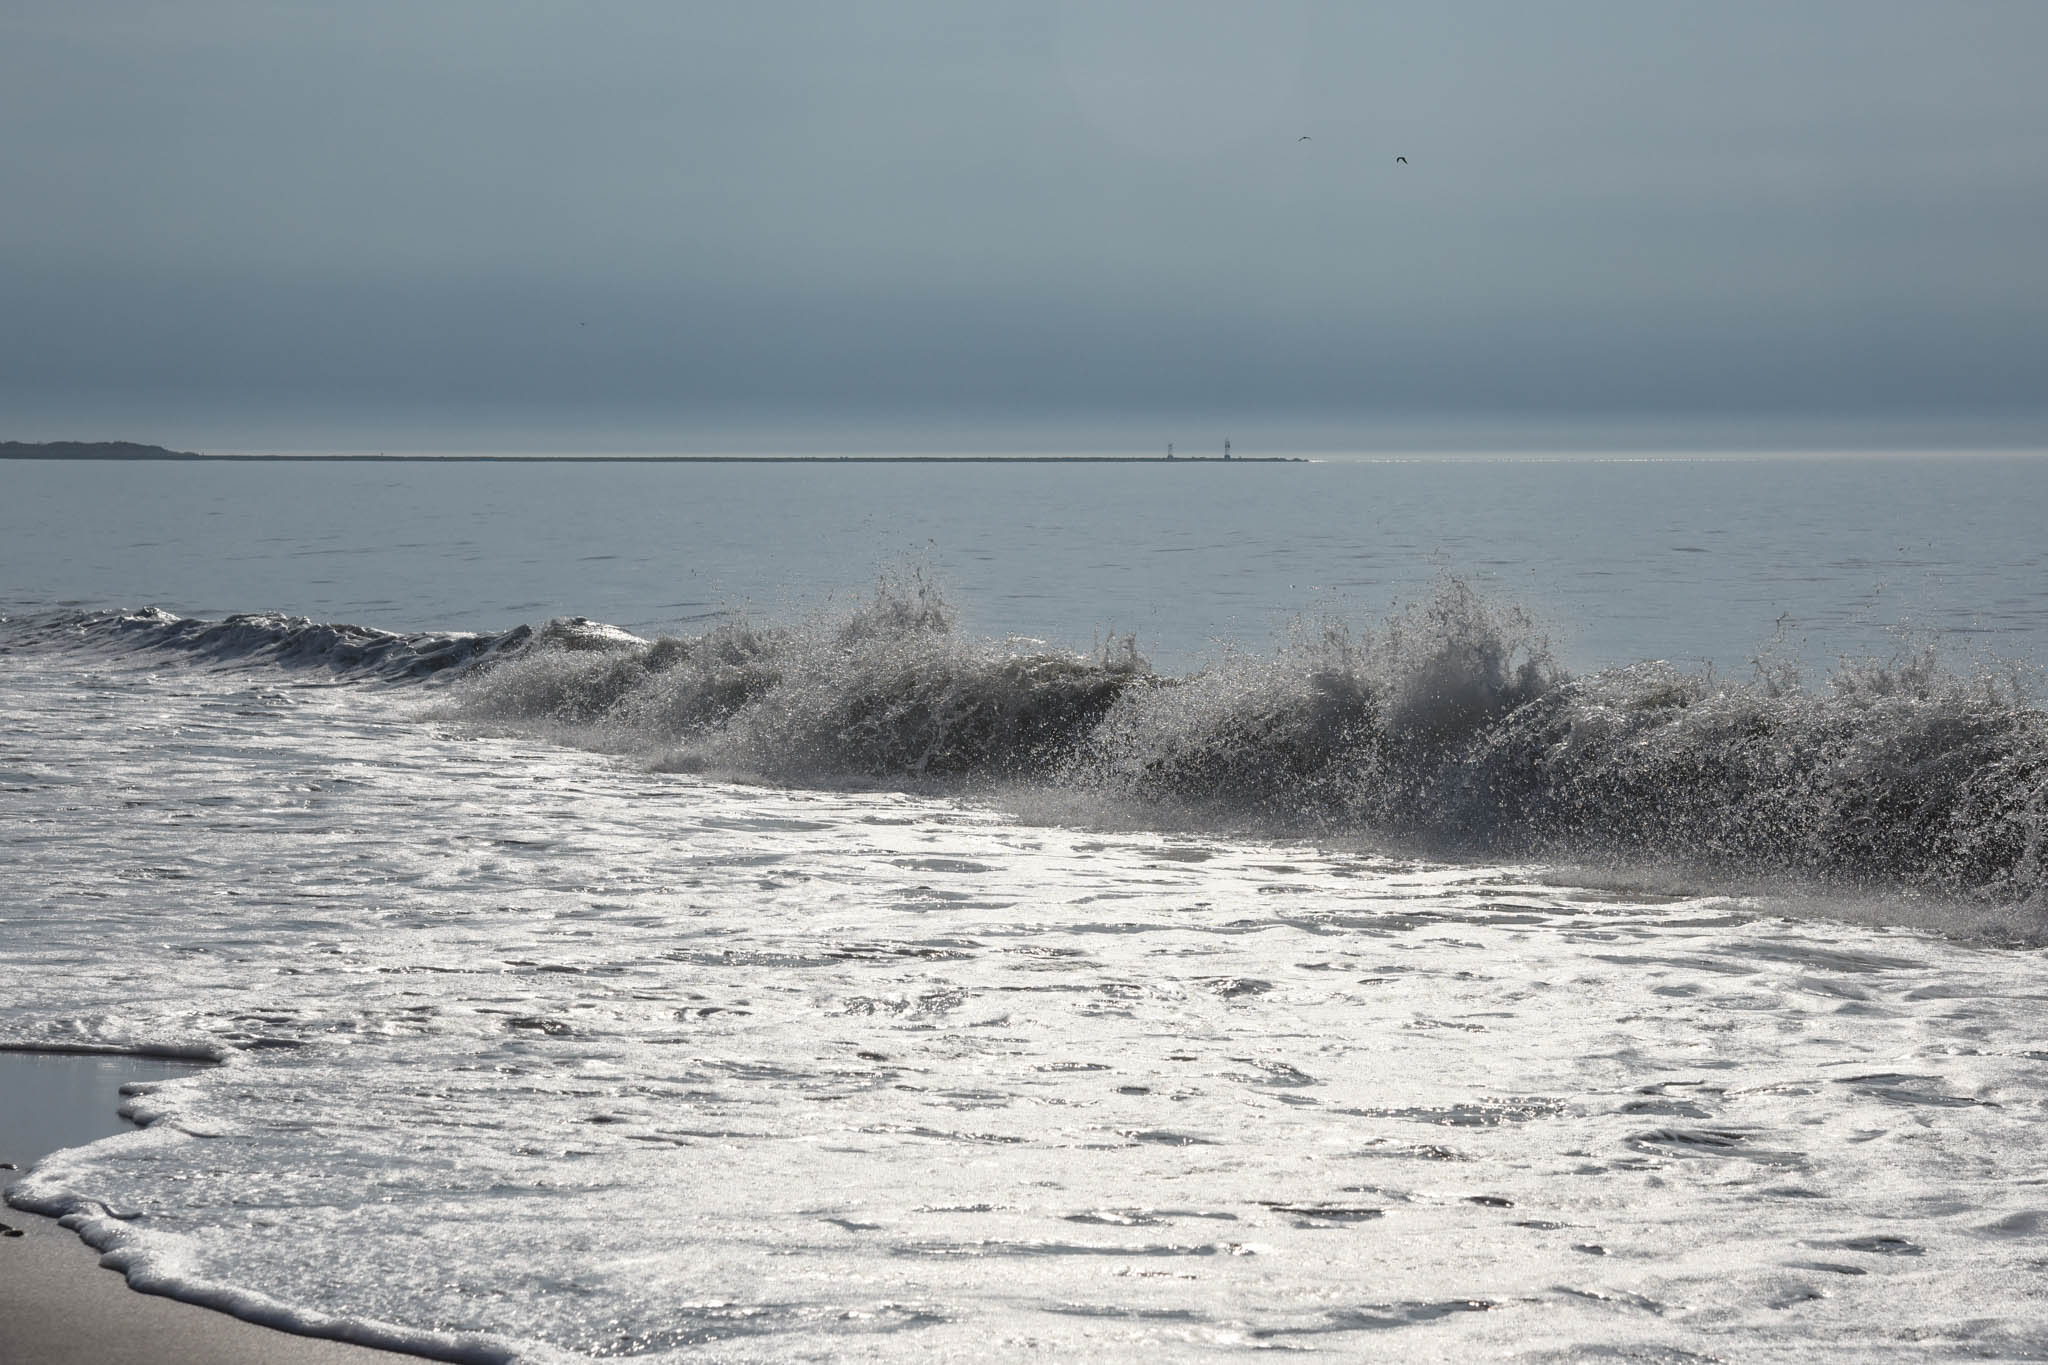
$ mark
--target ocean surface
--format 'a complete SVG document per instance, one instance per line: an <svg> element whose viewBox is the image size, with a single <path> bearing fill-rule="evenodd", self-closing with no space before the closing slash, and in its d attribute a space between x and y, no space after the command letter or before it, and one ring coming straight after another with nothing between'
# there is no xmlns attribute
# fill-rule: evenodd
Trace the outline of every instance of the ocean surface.
<svg viewBox="0 0 2048 1365"><path fill-rule="evenodd" d="M1665 461L1455 460L1264 465L0 465L0 1045L214 1057L223 1066L129 1088L138 1130L48 1156L7 1191L16 1205L64 1215L137 1284L280 1325L467 1361L1218 1359L1274 1349L1393 1361L2048 1359L2047 720L2036 675L2048 656L2048 458L1883 456Z"/></svg>
<svg viewBox="0 0 2048 1365"><path fill-rule="evenodd" d="M1371 615L1422 595L1446 573L1532 613L1566 661L1587 668L1660 657L1746 676L1752 654L1771 641L1817 669L1845 654L1891 653L1896 633L2048 664L2048 546L2039 517L2048 500L2048 457L1874 455L1704 459L1489 459L1255 464L1015 465L178 464L10 461L0 466L0 607L153 605L196 617L265 610L394 630L489 630L577 614L642 632L693 631L738 612L773 619L872 587L880 568L926 565L975 634L1034 636L1083 648L1111 633L1132 633L1155 664L1186 672L1226 642L1261 650L1299 614Z"/></svg>

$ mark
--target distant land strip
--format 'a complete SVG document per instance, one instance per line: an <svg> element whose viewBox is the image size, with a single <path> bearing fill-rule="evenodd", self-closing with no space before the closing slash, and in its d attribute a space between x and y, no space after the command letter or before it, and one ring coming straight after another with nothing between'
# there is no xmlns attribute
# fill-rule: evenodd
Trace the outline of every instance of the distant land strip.
<svg viewBox="0 0 2048 1365"><path fill-rule="evenodd" d="M687 464L696 463L1023 463L1046 464L1117 463L1308 463L1304 456L1037 455L736 455L730 454L684 455L348 454L215 454L179 451L131 442L69 442L28 443L0 441L0 459L211 462L527 463Z"/></svg>

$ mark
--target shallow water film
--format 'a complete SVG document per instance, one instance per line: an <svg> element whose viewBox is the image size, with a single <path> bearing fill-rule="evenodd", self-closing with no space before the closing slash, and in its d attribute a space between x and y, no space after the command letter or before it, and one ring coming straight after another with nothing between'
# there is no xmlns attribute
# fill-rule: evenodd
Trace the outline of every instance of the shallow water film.
<svg viewBox="0 0 2048 1365"><path fill-rule="evenodd" d="M1285 730L1301 669L1133 685L1135 664L1113 658L1017 665L1091 716L1085 743L1048 750L1015 708L979 708L954 674L953 708L881 716L846 685L885 660L995 659L894 606L816 672L817 625L768 647L780 690L732 693L714 723L599 722L646 687L652 646L574 623L507 637L399 638L261 619L213 629L158 616L39 618L9 626L0 789L0 1042L189 1050L229 1064L134 1096L145 1129L45 1159L8 1197L72 1219L137 1282L273 1322L467 1360L1210 1358L1278 1348L1383 1360L2026 1359L2047 1352L2041 953L1937 932L1988 902L2024 931L2031 893L2016 881L1970 883L1952 922L1916 863L1865 927L1811 915L1811 897L1567 872L1526 858L1396 852L1345 820L1382 809L1323 780L1369 739L1390 769L1385 725L1253 782L1220 757L1151 765L1180 785L1091 824L1078 816L1141 762L1257 721ZM1509 651L1491 694L1439 711L1431 761L1577 686ZM1381 635L1319 717L1392 714L1404 652ZM748 756L833 763L775 787L733 780ZM970 735L976 775L1006 779L948 787L939 759ZM1187 795L1203 772L1239 803L1235 825Z"/></svg>

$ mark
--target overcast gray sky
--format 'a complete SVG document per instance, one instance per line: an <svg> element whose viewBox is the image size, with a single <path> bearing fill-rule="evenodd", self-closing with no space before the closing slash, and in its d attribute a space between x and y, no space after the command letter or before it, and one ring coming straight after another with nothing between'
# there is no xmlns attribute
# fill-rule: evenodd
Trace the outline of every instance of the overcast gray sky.
<svg viewBox="0 0 2048 1365"><path fill-rule="evenodd" d="M849 446L905 431L1065 433L1082 445L1214 434L1329 445L1385 427L1579 420L1870 423L2048 432L2048 5L2038 0L1257 0L1037 0L578 0L351 0L316 5L227 0L8 0L0 25L0 437L125 436L218 446L738 445L810 430Z"/></svg>

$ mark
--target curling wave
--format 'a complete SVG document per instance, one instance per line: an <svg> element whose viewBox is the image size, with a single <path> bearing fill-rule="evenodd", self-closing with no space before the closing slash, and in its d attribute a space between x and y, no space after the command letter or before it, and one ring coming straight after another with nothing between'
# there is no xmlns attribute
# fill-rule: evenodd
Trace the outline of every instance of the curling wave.
<svg viewBox="0 0 2048 1365"><path fill-rule="evenodd" d="M1107 803L1147 820L1235 821L1271 828L1387 835L1472 854L1582 858L1607 856L2041 903L2044 883L2044 805L2048 805L2048 720L2012 674L1949 672L1929 653L1842 665L1818 691L1761 666L1751 682L1651 661L1574 678L1555 662L1526 617L1446 581L1428 602L1369 628L1305 626L1271 655L1230 654L1188 678L1156 675L1129 642L1090 657L1029 641L970 639L926 582L887 583L857 610L777 629L730 623L699 637L639 641L554 622L516 654L492 659L461 687L453 713L476 722L545 726L578 743L655 754L662 765L794 782L855 779L1040 785Z"/></svg>
<svg viewBox="0 0 2048 1365"><path fill-rule="evenodd" d="M217 622L181 617L153 606L132 611L52 612L1 620L0 648L111 651L142 649L175 651L220 666L274 666L324 669L342 678L413 681L448 675L501 654L529 647L537 634L525 624L497 634L446 632L395 633L357 625L324 623L277 613L238 614Z"/></svg>

